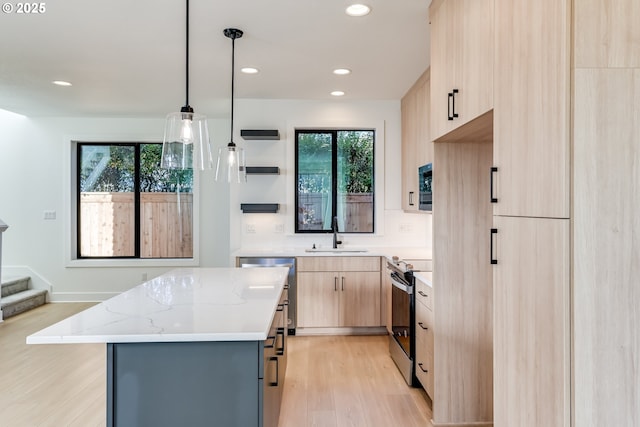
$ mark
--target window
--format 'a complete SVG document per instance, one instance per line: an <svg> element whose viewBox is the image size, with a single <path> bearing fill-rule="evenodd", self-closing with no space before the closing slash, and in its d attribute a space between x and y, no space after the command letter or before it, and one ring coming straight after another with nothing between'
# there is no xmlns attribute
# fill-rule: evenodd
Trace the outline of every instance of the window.
<svg viewBox="0 0 640 427"><path fill-rule="evenodd" d="M191 258L193 254L192 232L193 170L167 170L160 168L162 144L154 143L86 143L78 142L77 147L76 189L77 205L77 258Z"/></svg>
<svg viewBox="0 0 640 427"><path fill-rule="evenodd" d="M337 216L339 232L352 233L374 233L374 148L375 132L371 130L295 130L296 180L296 221L295 232L300 233L324 233L332 231L332 219Z"/></svg>

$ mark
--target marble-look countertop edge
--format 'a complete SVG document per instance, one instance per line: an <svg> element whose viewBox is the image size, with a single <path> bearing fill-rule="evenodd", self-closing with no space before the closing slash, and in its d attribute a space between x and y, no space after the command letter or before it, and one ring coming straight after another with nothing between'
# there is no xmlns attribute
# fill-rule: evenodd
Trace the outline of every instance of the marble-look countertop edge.
<svg viewBox="0 0 640 427"><path fill-rule="evenodd" d="M189 333L160 335L155 334L143 335L100 335L68 336L28 336L26 340L26 344L98 344L137 343L144 342L148 343L157 342L208 342L251 341L263 341L267 339L267 333L257 333L196 334L187 334Z"/></svg>
<svg viewBox="0 0 640 427"><path fill-rule="evenodd" d="M254 269L222 268L194 268L173 270L25 337L27 344L81 344L157 342L260 341L267 339L287 276L288 268L279 267L265 271Z"/></svg>

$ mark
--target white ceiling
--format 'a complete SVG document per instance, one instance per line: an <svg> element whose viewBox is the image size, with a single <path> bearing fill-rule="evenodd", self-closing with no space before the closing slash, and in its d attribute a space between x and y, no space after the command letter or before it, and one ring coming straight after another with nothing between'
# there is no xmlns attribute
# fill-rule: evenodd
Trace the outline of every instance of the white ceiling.
<svg viewBox="0 0 640 427"><path fill-rule="evenodd" d="M427 67L429 60L428 0L365 0L373 10L367 17L353 18L344 13L349 0L190 0L190 104L197 112L214 117L227 117L229 110L231 71L231 40L223 35L223 28L234 27L244 31L244 36L236 41L236 98L329 100L331 90L344 90L346 100L398 100ZM135 116L162 117L171 111L176 111L185 103L185 2L180 0L55 0L45 2L46 11L42 14L0 13L0 108L29 116ZM348 76L333 76L332 69L343 66L354 71ZM258 75L245 75L238 71L246 65L261 69ZM67 80L74 84L70 87L54 86L52 80Z"/></svg>

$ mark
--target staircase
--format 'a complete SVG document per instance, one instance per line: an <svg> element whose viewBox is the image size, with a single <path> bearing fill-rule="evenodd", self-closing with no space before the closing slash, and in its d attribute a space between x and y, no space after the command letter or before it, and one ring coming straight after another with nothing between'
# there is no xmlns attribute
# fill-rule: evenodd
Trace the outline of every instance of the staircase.
<svg viewBox="0 0 640 427"><path fill-rule="evenodd" d="M5 319L42 305L46 303L47 295L47 290L41 290L31 289L31 277L4 277L1 286L0 309Z"/></svg>

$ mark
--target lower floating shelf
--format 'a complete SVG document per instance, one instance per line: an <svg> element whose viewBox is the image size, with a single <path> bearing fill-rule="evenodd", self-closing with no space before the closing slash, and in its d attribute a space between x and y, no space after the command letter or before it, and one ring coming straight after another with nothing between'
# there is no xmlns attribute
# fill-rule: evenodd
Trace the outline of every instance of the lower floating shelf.
<svg viewBox="0 0 640 427"><path fill-rule="evenodd" d="M250 203L246 204L241 204L241 209L243 213L277 213L279 209L279 204L268 204Z"/></svg>

